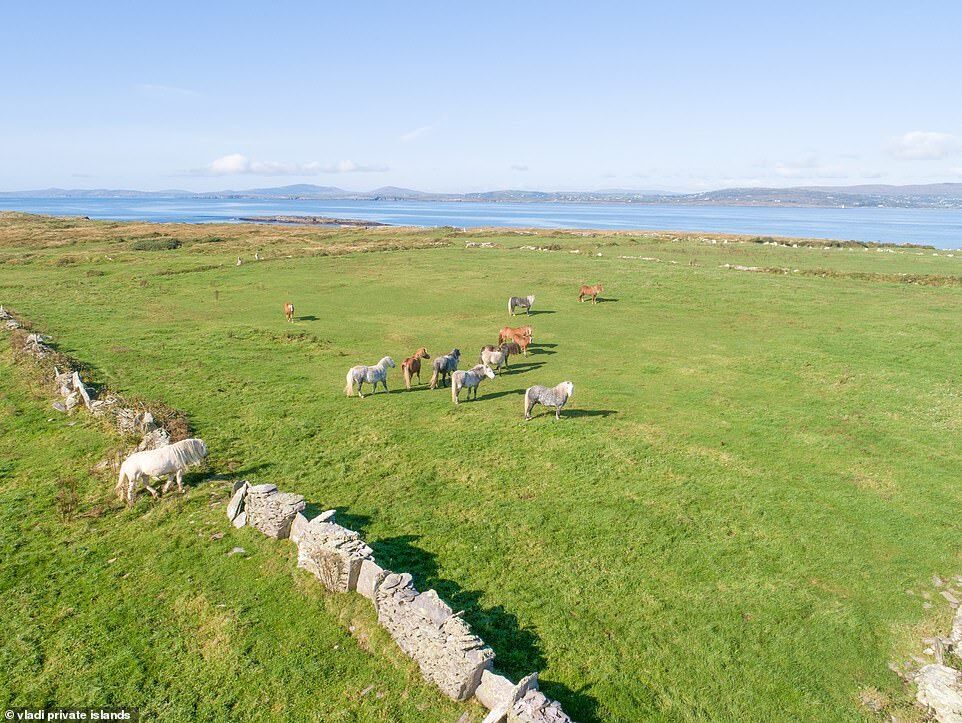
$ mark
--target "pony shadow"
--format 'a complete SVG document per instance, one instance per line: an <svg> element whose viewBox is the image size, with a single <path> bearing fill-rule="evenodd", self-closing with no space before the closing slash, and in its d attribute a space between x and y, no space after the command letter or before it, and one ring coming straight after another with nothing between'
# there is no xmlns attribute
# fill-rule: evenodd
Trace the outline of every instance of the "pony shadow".
<svg viewBox="0 0 962 723"><path fill-rule="evenodd" d="M620 299L608 297L597 297L597 303L617 303Z"/></svg>
<svg viewBox="0 0 962 723"><path fill-rule="evenodd" d="M529 348L529 354L546 355L550 355L558 353L547 348L542 348L542 345L535 346L537 345L532 344Z"/></svg>
<svg viewBox="0 0 962 723"><path fill-rule="evenodd" d="M580 409L568 409L561 412L562 417L569 417L573 418L582 417L600 417L604 418L618 413L617 410L612 410L602 409L598 410Z"/></svg>
<svg viewBox="0 0 962 723"><path fill-rule="evenodd" d="M513 390L508 390L483 394L478 398L481 400L489 400L511 395L523 395L526 389L515 389Z"/></svg>
<svg viewBox="0 0 962 723"><path fill-rule="evenodd" d="M316 321L320 319L314 315L306 315L304 316L299 316L295 319L298 321Z"/></svg>
<svg viewBox="0 0 962 723"><path fill-rule="evenodd" d="M505 371L512 373L516 373L520 374L543 366L547 362L526 362L524 363L520 363L507 367Z"/></svg>
<svg viewBox="0 0 962 723"><path fill-rule="evenodd" d="M535 310L534 309L530 311L530 315L532 316L536 315L549 314L557 313L553 310L545 310L541 309Z"/></svg>
<svg viewBox="0 0 962 723"><path fill-rule="evenodd" d="M463 611L463 616L474 632L496 651L496 670L516 681L532 672L542 670L546 663L539 638L534 632L522 626L517 617L500 605L486 607L481 602L483 591L464 589L455 582L440 575L435 555L414 544L420 539L418 535L401 535L369 543L379 564L388 569L412 573L414 585L420 591L435 589L439 596L456 611ZM545 682L540 685L547 695L558 700L566 711L583 721L597 720L598 701L582 691L575 691L562 684Z"/></svg>

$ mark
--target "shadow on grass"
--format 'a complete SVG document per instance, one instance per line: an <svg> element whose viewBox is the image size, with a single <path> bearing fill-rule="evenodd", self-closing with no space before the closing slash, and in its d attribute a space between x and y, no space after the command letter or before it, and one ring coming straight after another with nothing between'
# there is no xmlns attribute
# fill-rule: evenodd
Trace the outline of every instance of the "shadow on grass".
<svg viewBox="0 0 962 723"><path fill-rule="evenodd" d="M390 570L412 573L414 585L421 593L432 588L455 611L464 611L463 616L473 630L496 652L495 669L516 681L532 672L542 670L547 662L542 651L540 640L534 632L523 627L516 616L500 605L486 607L481 603L482 591L464 589L455 582L440 575L435 555L417 546L418 535L402 535L369 543L379 564ZM558 700L567 713L580 721L597 721L597 700L582 691L575 691L560 683L544 682L541 687L545 694ZM338 515L343 524L350 527L351 515L339 511ZM354 515L353 520L367 520Z"/></svg>
<svg viewBox="0 0 962 723"><path fill-rule="evenodd" d="M480 394L478 401L489 400L511 395L523 395L526 390L522 388L520 389L507 390L498 392L484 393Z"/></svg>
<svg viewBox="0 0 962 723"><path fill-rule="evenodd" d="M314 315L306 315L302 316L296 317L296 321L316 321L320 319Z"/></svg>
<svg viewBox="0 0 962 723"><path fill-rule="evenodd" d="M600 410L578 409L563 409L561 413L561 418L598 417L604 418L618 413L617 410ZM532 413L532 420L546 416L554 416L554 410L552 408L540 413Z"/></svg>
<svg viewBox="0 0 962 723"><path fill-rule="evenodd" d="M547 362L525 362L523 363L518 363L507 367L501 372L512 374L516 373L519 374L527 372L542 366Z"/></svg>
<svg viewBox="0 0 962 723"><path fill-rule="evenodd" d="M533 309L529 312L531 316L546 314L550 314L557 313L553 310L549 310L539 309L537 310Z"/></svg>

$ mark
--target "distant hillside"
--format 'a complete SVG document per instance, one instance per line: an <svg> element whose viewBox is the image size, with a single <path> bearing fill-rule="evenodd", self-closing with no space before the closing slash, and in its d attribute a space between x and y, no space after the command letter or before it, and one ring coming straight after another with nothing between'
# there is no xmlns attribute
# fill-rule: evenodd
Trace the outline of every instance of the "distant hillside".
<svg viewBox="0 0 962 723"><path fill-rule="evenodd" d="M805 206L842 208L861 207L944 208L962 208L962 183L939 183L922 185L904 185L804 186L788 188L731 188L690 194L626 189L609 189L594 191L497 190L465 193L436 193L390 186L367 191L350 191L336 187L307 184L297 184L278 187L200 192L177 190L151 191L97 189L81 190L49 189L0 193L0 197L42 198L209 198L400 201L551 203L614 203L682 205Z"/></svg>

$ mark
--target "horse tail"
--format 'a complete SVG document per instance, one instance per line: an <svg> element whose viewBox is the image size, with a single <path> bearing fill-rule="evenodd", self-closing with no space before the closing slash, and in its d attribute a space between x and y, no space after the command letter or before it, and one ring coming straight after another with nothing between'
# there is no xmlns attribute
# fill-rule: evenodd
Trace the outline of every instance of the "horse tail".
<svg viewBox="0 0 962 723"><path fill-rule="evenodd" d="M510 316L512 312L512 300L513 299L509 298L507 308L508 306L508 312Z"/></svg>
<svg viewBox="0 0 962 723"><path fill-rule="evenodd" d="M458 404L458 397L461 386L461 375L457 373L452 374L451 380L451 384L452 400L455 404Z"/></svg>
<svg viewBox="0 0 962 723"><path fill-rule="evenodd" d="M348 397L352 396L354 383L353 380L352 371L349 370L346 376L346 380L345 393Z"/></svg>
<svg viewBox="0 0 962 723"><path fill-rule="evenodd" d="M406 389L410 390L411 386L411 371L410 367L407 363L403 363L402 368Z"/></svg>
<svg viewBox="0 0 962 723"><path fill-rule="evenodd" d="M432 375L430 381L430 388L432 389L436 388L437 383L438 379L439 371L437 366L434 366Z"/></svg>
<svg viewBox="0 0 962 723"><path fill-rule="evenodd" d="M127 480L126 472L123 465L121 465L118 481L115 487L115 493L119 495L123 495L124 485Z"/></svg>
<svg viewBox="0 0 962 723"><path fill-rule="evenodd" d="M531 405L529 403L529 398L530 388L525 391L524 398L524 417L527 418L530 413L530 409Z"/></svg>

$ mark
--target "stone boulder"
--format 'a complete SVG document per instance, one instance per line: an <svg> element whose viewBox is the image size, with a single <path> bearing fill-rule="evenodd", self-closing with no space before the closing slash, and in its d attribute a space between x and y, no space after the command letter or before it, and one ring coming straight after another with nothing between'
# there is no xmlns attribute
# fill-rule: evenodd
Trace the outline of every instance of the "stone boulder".
<svg viewBox="0 0 962 723"><path fill-rule="evenodd" d="M358 533L326 520L323 515L307 523L301 523L297 525L298 567L307 570L316 576L330 592L346 592L355 590L362 563L365 559L369 559L372 553L371 548L366 545Z"/></svg>
<svg viewBox="0 0 962 723"><path fill-rule="evenodd" d="M302 496L290 493L278 493L276 486L271 484L262 484L249 487L245 500L246 524L275 539L285 539L289 536L291 525L296 515L304 509L306 505Z"/></svg>
<svg viewBox="0 0 962 723"><path fill-rule="evenodd" d="M935 719L941 723L962 723L962 673L945 665L937 664L930 664L923 667L919 672L916 678L918 702L932 711Z"/></svg>
<svg viewBox="0 0 962 723"><path fill-rule="evenodd" d="M437 685L444 694L455 700L462 701L473 695L480 683L483 672L491 668L495 653L477 636L471 633L469 626L442 601L432 589L420 595L412 584L410 574L387 574L375 592L375 604L379 622L391 635L403 651L417 662L425 678Z"/></svg>

